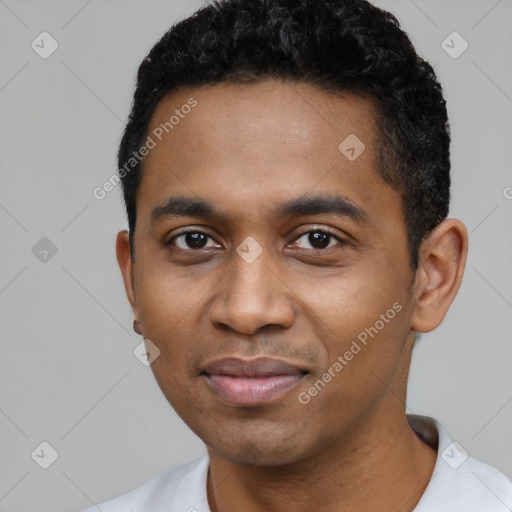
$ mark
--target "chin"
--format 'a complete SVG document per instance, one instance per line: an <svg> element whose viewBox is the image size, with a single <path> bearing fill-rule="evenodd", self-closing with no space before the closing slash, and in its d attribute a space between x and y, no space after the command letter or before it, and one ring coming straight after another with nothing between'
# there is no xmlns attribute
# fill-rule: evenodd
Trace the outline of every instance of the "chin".
<svg viewBox="0 0 512 512"><path fill-rule="evenodd" d="M301 460L300 455L289 451L285 452L268 449L264 446L260 447L251 442L243 443L237 446L232 446L221 449L213 447L209 447L219 455L235 464L249 466L272 467L292 464Z"/></svg>
<svg viewBox="0 0 512 512"><path fill-rule="evenodd" d="M235 428L225 425L212 435L212 433L206 434L202 432L198 433L209 449L233 463L244 465L271 466L281 466L298 462L307 456L306 444L307 432L296 423L292 425L277 425L273 423L261 428L250 428L246 426Z"/></svg>

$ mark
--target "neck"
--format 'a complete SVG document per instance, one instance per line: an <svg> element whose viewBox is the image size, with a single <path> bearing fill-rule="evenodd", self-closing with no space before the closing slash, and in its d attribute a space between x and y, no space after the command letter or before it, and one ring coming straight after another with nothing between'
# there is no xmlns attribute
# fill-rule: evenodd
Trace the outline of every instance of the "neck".
<svg viewBox="0 0 512 512"><path fill-rule="evenodd" d="M327 512L346 510L357 512L372 510L398 510L408 512L414 509L430 480L436 460L436 451L421 440L409 426L405 413L397 410L390 416L388 408L388 415L375 414L373 421L366 419L336 445L332 445L323 453L290 464L269 467L242 465L226 459L209 448L210 468L208 479L208 498L211 512L224 512L238 509L247 512L299 512L318 509Z"/></svg>

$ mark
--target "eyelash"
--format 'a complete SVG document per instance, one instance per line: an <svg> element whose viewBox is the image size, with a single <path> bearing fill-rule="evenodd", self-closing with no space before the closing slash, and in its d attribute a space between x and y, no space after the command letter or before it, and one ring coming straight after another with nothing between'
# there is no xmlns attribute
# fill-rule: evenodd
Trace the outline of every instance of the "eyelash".
<svg viewBox="0 0 512 512"><path fill-rule="evenodd" d="M326 234L335 239L343 245L347 244L346 240L343 239L328 229L322 228L318 228L314 229L310 229L299 234L293 241L297 241L305 235L311 233L318 232ZM170 245L174 246L174 240L182 236L192 233L197 234L197 233L202 234L208 237L213 240L215 239L208 233L200 229L195 229L191 230L185 231L174 236L165 243L166 247ZM322 249L304 249L310 251L324 251L330 248L330 247ZM186 251L199 251L202 249L183 249L177 248Z"/></svg>

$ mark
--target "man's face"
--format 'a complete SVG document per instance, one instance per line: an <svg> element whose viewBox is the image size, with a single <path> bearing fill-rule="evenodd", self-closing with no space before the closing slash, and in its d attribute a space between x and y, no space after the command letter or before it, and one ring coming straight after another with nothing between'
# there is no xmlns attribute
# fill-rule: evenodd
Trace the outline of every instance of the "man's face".
<svg viewBox="0 0 512 512"><path fill-rule="evenodd" d="M332 445L377 420L382 422L402 410L411 347L409 289L412 279L400 194L384 182L377 172L377 136L371 103L352 95L331 96L314 87L267 81L249 85L226 84L173 92L160 103L152 119L149 136L180 110L179 122L164 134L147 156L137 200L134 277L135 312L142 321L142 334L162 351L151 367L164 395L191 429L215 452L240 463L287 464L331 449ZM208 202L216 215L207 215L207 208L191 210L171 198ZM183 109L192 97L198 105Z"/></svg>

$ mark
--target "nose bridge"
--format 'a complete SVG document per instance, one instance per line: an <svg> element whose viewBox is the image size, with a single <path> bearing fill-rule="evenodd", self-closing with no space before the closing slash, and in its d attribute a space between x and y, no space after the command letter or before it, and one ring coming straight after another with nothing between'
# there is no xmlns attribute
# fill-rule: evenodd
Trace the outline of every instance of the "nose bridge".
<svg viewBox="0 0 512 512"><path fill-rule="evenodd" d="M248 248L241 244L233 258L227 279L223 280L222 290L215 300L210 311L211 321L227 325L239 332L252 333L262 326L271 324L289 327L293 322L294 313L285 286L277 276L277 270L271 254L267 251L263 251L255 259L243 257L251 251L244 252L243 248Z"/></svg>
<svg viewBox="0 0 512 512"><path fill-rule="evenodd" d="M272 282L275 277L275 273L271 271L272 265L272 261L267 252L256 257L253 261L244 259L239 252L234 259L232 266L232 281L228 286L231 291L230 295L240 296L247 296L244 298L253 298L257 301L266 301L271 300L275 283ZM242 247L238 248L241 252Z"/></svg>

